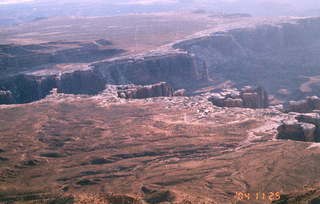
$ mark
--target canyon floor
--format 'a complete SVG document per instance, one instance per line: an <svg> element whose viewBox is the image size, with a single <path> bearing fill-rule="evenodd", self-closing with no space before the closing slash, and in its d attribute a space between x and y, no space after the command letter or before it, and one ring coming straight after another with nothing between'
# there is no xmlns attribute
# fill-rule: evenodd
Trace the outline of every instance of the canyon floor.
<svg viewBox="0 0 320 204"><path fill-rule="evenodd" d="M318 166L320 146L312 143L275 140L277 123L289 116L274 109L264 109L258 110L238 108L225 108L215 107L202 96L162 98L131 100L111 98L103 94L91 97L59 94L30 104L1 106L0 113L1 140L0 147L0 202L11 201L18 199L25 199L23 203L44 199L41 195L88 193L101 193L132 196L154 203L270 203L278 199L276 196L255 198L256 193L270 195L270 193L281 193L281 199L286 199L298 193L306 193L299 196L300 201L307 200L318 192L320 167ZM240 201L237 192L251 193L250 200Z"/></svg>

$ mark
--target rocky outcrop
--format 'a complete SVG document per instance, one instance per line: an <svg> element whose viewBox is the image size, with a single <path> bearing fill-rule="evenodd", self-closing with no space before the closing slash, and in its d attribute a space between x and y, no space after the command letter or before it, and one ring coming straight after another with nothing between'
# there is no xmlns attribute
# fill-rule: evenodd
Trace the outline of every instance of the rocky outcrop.
<svg viewBox="0 0 320 204"><path fill-rule="evenodd" d="M306 99L298 101L290 101L286 104L285 105L284 111L287 112L294 112L303 113L307 113L311 112L315 110L320 110L320 98L316 96L311 96L313 97L307 97Z"/></svg>
<svg viewBox="0 0 320 204"><path fill-rule="evenodd" d="M146 86L139 86L133 85L119 86L118 89L118 95L120 98L124 98L128 99L130 98L134 99L138 99L155 97L166 96L164 97L173 96L174 91L172 87L170 87L167 83L163 82Z"/></svg>
<svg viewBox="0 0 320 204"><path fill-rule="evenodd" d="M284 121L282 123L277 129L278 132L277 137L279 139L287 139L299 141L315 142L319 142L320 140L320 118L319 114L315 113L312 113L308 114L304 114L296 116L295 119Z"/></svg>
<svg viewBox="0 0 320 204"><path fill-rule="evenodd" d="M269 104L268 101L268 95L266 91L261 87L257 87L255 88L248 86L246 86L239 91L238 89L226 89L223 91L219 93L213 94L208 100L212 102L215 105L221 107L240 107L257 109L258 108L267 108Z"/></svg>
<svg viewBox="0 0 320 204"><path fill-rule="evenodd" d="M11 91L0 91L0 104L10 104L14 103L14 99L12 95Z"/></svg>
<svg viewBox="0 0 320 204"><path fill-rule="evenodd" d="M316 131L316 126L312 124L306 123L302 123L295 120L291 121L286 121L281 124L277 129L278 133L277 138L280 139L287 139L299 141L315 141Z"/></svg>

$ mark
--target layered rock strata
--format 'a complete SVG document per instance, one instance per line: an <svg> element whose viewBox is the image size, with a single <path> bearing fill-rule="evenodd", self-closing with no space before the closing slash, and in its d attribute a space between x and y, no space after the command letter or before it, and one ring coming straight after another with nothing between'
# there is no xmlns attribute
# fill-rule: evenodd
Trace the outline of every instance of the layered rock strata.
<svg viewBox="0 0 320 204"><path fill-rule="evenodd" d="M191 87L197 84L208 80L206 73L206 65L198 66L196 59L189 55L181 53L177 54L167 54L159 56L150 56L143 58L135 59L135 58L116 60L94 64L90 67L86 69L50 75L28 75L22 74L4 78L0 83L0 91L10 91L12 94L12 103L26 103L41 99L48 95L53 88L57 88L59 93L76 94L96 94L104 90L106 84L123 85L129 84L146 85L161 82L167 82L174 88L178 88ZM1 100L0 104L5 104Z"/></svg>

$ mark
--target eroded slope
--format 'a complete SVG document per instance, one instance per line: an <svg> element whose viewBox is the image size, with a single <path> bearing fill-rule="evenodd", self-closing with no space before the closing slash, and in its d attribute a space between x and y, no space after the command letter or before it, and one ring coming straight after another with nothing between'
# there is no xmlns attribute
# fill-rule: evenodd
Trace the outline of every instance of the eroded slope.
<svg viewBox="0 0 320 204"><path fill-rule="evenodd" d="M320 149L316 146L308 147L312 144L290 141L274 141L276 126L286 116L275 110L268 109L255 110L236 108L221 108L213 106L203 97L182 97L129 100L110 98L102 95L94 97L82 97L58 95L33 104L4 106L0 109L1 119L1 167L1 191L5 192L11 189L45 189L49 192L54 191L76 192L80 191L129 194L147 199L149 195L146 190L165 192L169 190L170 194L174 195L171 202L190 201L195 204L204 201L215 203L233 203L235 192L275 192L288 193L301 190L307 187L318 187L320 169L317 163Z"/></svg>

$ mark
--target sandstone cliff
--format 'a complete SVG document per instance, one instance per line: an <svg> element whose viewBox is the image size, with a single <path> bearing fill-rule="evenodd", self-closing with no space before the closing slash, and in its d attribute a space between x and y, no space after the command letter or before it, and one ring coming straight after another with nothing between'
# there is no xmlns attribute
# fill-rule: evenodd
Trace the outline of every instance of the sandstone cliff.
<svg viewBox="0 0 320 204"><path fill-rule="evenodd" d="M131 83L135 84L144 85L155 83L162 81L167 82L175 88L189 88L202 81L208 81L206 64L198 65L196 59L189 55L181 53L177 53L175 54L166 54L158 56L148 56L140 58L125 59L108 62L94 64L93 67L101 73L108 84L127 84Z"/></svg>
<svg viewBox="0 0 320 204"><path fill-rule="evenodd" d="M105 82L99 73L92 70L83 70L81 71L77 71L60 75L39 76L25 75L18 75L6 78L0 82L0 91L8 91L12 93L12 99L10 103L26 103L38 100L43 98L48 95L53 88L57 88L59 93L80 94L96 94L101 91L105 89ZM0 104L4 104L4 102L0 101Z"/></svg>
<svg viewBox="0 0 320 204"><path fill-rule="evenodd" d="M11 91L15 102L18 103L26 103L44 98L53 88L57 88L59 93L78 94L96 94L103 90L106 84L122 85L129 84L144 85L156 83L163 81L168 83L175 88L189 88L199 83L206 82L207 78L205 65L197 66L196 61L191 55L180 54L167 54L159 56L151 56L141 59L133 59L129 58L94 64L88 69L74 71L58 74L38 76L34 75L26 75L22 74L6 78L0 82L0 90Z"/></svg>

